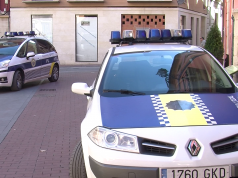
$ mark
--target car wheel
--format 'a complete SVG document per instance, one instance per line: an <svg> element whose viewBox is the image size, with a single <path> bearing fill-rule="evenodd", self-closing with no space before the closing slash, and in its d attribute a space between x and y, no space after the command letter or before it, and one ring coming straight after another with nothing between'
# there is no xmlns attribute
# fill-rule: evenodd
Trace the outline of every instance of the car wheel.
<svg viewBox="0 0 238 178"><path fill-rule="evenodd" d="M13 91L17 91L22 89L23 84L23 80L22 73L18 70L14 73L11 89Z"/></svg>
<svg viewBox="0 0 238 178"><path fill-rule="evenodd" d="M59 70L58 66L54 65L52 72L51 77L50 77L47 79L51 82L56 82L58 80L59 76Z"/></svg>
<svg viewBox="0 0 238 178"><path fill-rule="evenodd" d="M87 178L86 170L84 160L82 146L81 141L80 141L75 148L72 155L70 162L70 178Z"/></svg>

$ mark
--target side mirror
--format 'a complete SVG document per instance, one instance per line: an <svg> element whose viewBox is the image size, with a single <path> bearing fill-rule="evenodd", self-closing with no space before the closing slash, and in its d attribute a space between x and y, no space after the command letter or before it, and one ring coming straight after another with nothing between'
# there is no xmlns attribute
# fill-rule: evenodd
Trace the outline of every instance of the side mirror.
<svg viewBox="0 0 238 178"><path fill-rule="evenodd" d="M28 52L26 57L27 57L28 60L30 57L34 57L35 55L35 53L33 52Z"/></svg>
<svg viewBox="0 0 238 178"><path fill-rule="evenodd" d="M238 72L238 67L233 65L231 65L225 68L229 75L231 75L237 72Z"/></svg>
<svg viewBox="0 0 238 178"><path fill-rule="evenodd" d="M73 83L71 87L71 91L77 94L89 96L91 96L90 90L92 89L89 87L88 86L86 83L82 83L80 82L78 83Z"/></svg>

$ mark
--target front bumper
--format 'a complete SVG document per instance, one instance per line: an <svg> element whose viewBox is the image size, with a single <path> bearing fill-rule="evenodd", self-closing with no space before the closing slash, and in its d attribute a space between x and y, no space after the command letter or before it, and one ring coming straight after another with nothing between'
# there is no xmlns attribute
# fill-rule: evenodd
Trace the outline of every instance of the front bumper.
<svg viewBox="0 0 238 178"><path fill-rule="evenodd" d="M103 164L98 162L89 156L89 161L91 169L94 174L97 178L115 178L113 177L120 178L147 178L145 177L154 178L158 178L160 177L159 168L149 167L136 167L120 166ZM230 177L233 178L238 178L238 164L236 164L230 166Z"/></svg>
<svg viewBox="0 0 238 178"><path fill-rule="evenodd" d="M159 168L141 167L134 167L122 166L108 165L100 163L93 159L94 158L89 157L90 166L92 171L97 178L115 178L113 177L120 178L147 178L145 177L152 178L159 178Z"/></svg>
<svg viewBox="0 0 238 178"><path fill-rule="evenodd" d="M13 84L12 83L14 72L9 72L5 70L1 71L0 72L0 87L9 87Z"/></svg>

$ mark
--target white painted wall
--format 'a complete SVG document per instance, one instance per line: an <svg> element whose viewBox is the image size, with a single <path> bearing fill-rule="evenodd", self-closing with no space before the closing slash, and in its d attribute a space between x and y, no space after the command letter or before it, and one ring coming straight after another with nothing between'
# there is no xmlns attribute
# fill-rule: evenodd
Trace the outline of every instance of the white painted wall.
<svg viewBox="0 0 238 178"><path fill-rule="evenodd" d="M185 29L191 29L191 25L192 27L192 36L193 34L192 42L191 44L195 45L199 45L200 43L201 42L196 39L200 39L202 30L201 19L202 17L206 17L206 16L200 13L195 12L183 9L180 9L179 14L179 18L182 14L182 16L186 16L186 25ZM192 25L192 20L191 20L193 17L193 23ZM197 20L198 18L198 22L199 22L197 26Z"/></svg>
<svg viewBox="0 0 238 178"><path fill-rule="evenodd" d="M178 29L180 21L178 20L181 15L185 15L187 20L186 24L189 29L190 25L189 19L193 16L193 17L201 19L202 14L193 12L192 11L175 8L11 8L11 31L27 31L31 30L31 15L35 15L52 14L53 18L53 43L59 55L60 60L62 65L82 65L97 64L101 64L102 61L105 54L109 48L115 46L109 43L109 39L111 35L111 31L116 30L121 30L121 14L165 14L166 21L165 22L165 29ZM75 62L76 58L75 53L76 49L75 26L75 21L76 15L80 14L85 15L98 15L98 62Z"/></svg>
<svg viewBox="0 0 238 178"><path fill-rule="evenodd" d="M8 24L9 16L8 15L4 16L1 16L0 14L0 38L3 36L5 32L9 30Z"/></svg>

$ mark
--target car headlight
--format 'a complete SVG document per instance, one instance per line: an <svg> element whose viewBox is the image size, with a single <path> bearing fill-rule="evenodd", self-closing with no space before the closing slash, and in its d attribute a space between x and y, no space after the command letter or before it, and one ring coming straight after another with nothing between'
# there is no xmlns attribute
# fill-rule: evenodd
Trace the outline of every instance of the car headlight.
<svg viewBox="0 0 238 178"><path fill-rule="evenodd" d="M88 135L91 140L97 145L105 148L117 150L122 151L132 152L139 153L137 137L132 135L127 134L115 131L101 127L97 127L90 131Z"/></svg>
<svg viewBox="0 0 238 178"><path fill-rule="evenodd" d="M0 68L4 68L9 66L10 60L5 60L1 62L0 63Z"/></svg>

